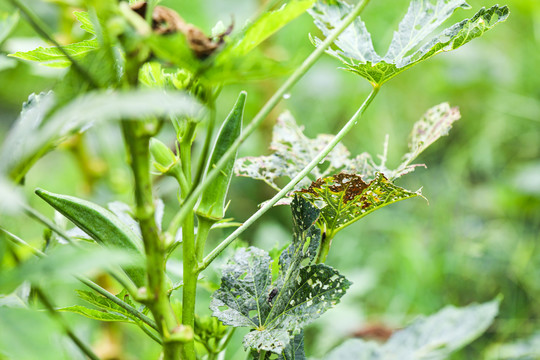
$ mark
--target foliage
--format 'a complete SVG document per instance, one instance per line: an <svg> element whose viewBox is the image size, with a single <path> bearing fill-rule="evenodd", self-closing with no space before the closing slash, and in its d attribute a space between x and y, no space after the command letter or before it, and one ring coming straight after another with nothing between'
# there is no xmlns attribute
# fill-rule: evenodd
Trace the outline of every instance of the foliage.
<svg viewBox="0 0 540 360"><path fill-rule="evenodd" d="M325 263L336 234L346 235L345 228L386 205L422 195L397 185L396 181L419 166L412 162L450 129L461 113L446 102L429 109L413 127L408 150L397 167L388 167L388 139L379 163L366 151L355 157L341 142L373 103L383 84L414 65L441 52L455 50L508 18L508 7L496 5L429 37L458 8L469 8L463 0L412 0L384 58L378 55L360 15L369 1L363 0L353 6L340 1L293 0L268 2L267 7L237 31L218 22L209 36L185 14L157 4L159 2L59 1L63 36L54 33L22 0L9 0L49 46L28 50L15 49L10 56L21 66L31 67L30 63L66 68L62 79L47 91L30 95L0 148L0 196L10 202L0 208L7 220L0 224L0 293L0 329L15 328L6 341L0 339L2 358L35 359L37 350L61 352L36 340L34 349L26 349L14 338L22 337L21 326L36 312L37 328L70 340L72 346L63 357L76 358L75 350L90 359L129 357L194 360L225 358L235 349L235 327L248 328L241 342L250 359L306 359L313 344L312 322L337 304L350 298L354 285L339 271ZM274 128L270 155L234 160L242 146L325 51L342 61L347 69L369 80L374 89L335 135L306 136L289 111L283 112ZM416 321L381 345L363 340L348 340L324 357L382 359L399 357L444 359L485 332L498 312L498 301L461 308L448 307L428 318ZM240 247L224 259L220 282L207 270L239 236L258 241L269 233L249 233L251 225L277 203L290 205L293 228L291 242L270 253L254 246ZM273 35L307 11L326 39L312 38L316 47L301 65L281 61L272 47ZM234 221L248 194L238 195L231 181L233 165L237 174L263 180L278 192L242 223ZM121 323L137 325L121 329L140 331L119 354L102 354L103 349L71 324L97 320L109 323L100 330L110 337ZM247 100L246 81L277 77L288 73L292 74L250 121L242 121L255 110ZM62 176L60 165L37 185L32 171L63 151L71 153L80 171L80 182ZM241 84L240 96L226 117L220 94L231 83ZM16 31L19 14L0 17L0 46ZM21 224L24 213L46 228L42 235L29 235ZM56 290L68 279L78 281L77 300ZM110 152L93 145L94 133L108 130ZM38 211L44 205L35 202L34 191L56 212L52 219ZM210 291L211 318L201 308L201 291ZM143 355L142 333L152 339L150 350ZM56 326L42 320L41 311L47 311ZM345 236L340 243L353 249L356 243ZM81 315L73 322L65 320L66 313ZM237 227L225 237L220 228ZM317 133L314 118L307 130ZM70 195L78 185L86 192ZM393 221L387 221L382 229L393 229ZM408 226L399 226L398 234L406 234ZM233 219L223 218L230 206ZM294 31L285 30L289 42ZM214 131L220 123L220 129L214 141ZM222 237L216 246L214 234Z"/></svg>

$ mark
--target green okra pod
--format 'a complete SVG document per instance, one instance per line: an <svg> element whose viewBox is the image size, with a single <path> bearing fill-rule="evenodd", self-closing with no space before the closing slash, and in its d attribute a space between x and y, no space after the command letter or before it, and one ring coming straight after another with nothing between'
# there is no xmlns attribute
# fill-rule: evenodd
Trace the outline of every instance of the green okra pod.
<svg viewBox="0 0 540 360"><path fill-rule="evenodd" d="M234 164L236 159L236 155L231 158L215 180L202 194L201 199L196 210L197 216L216 221L224 217L226 199L232 175ZM240 135L241 131L244 108L247 93L242 90L232 110L224 121L220 130L207 167L206 173L212 170L215 165Z"/></svg>
<svg viewBox="0 0 540 360"><path fill-rule="evenodd" d="M140 261L137 261L137 264L123 267L123 269L136 286L140 287L145 285L145 268L142 253L142 240L128 225L124 223L112 212L100 206L85 200L70 196L57 194L46 191L42 189L36 189L35 193L55 209L67 218L101 245L130 251L140 257Z"/></svg>

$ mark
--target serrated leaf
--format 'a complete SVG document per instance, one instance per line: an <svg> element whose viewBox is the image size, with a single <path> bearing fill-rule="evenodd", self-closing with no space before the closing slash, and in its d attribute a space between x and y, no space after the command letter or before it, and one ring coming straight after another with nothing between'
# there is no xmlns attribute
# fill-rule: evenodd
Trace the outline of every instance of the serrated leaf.
<svg viewBox="0 0 540 360"><path fill-rule="evenodd" d="M4 42L15 28L18 22L20 17L18 11L11 13L4 13L0 14L0 46Z"/></svg>
<svg viewBox="0 0 540 360"><path fill-rule="evenodd" d="M39 47L33 50L25 52L17 52L9 55L10 57L14 57L25 60L34 61L50 67L68 67L71 65L71 61L67 57L58 47L49 47L47 48ZM95 39L91 39L67 45L63 45L61 48L76 60L82 59L84 57L89 53L99 48L99 42Z"/></svg>
<svg viewBox="0 0 540 360"><path fill-rule="evenodd" d="M97 320L102 321L130 322L130 319L122 315L115 314L93 309L88 308L81 306L75 305L77 306L73 306L65 307L57 309L58 311L62 311L76 313L84 316L88 318Z"/></svg>
<svg viewBox="0 0 540 360"><path fill-rule="evenodd" d="M437 0L435 4L428 0L412 0L408 11L399 26L399 30L395 33L389 49L385 56L381 57L374 51L370 35L361 19L357 18L350 27L339 36L335 43L339 50L329 49L328 53L343 62L348 70L363 76L375 86L379 86L405 70L439 53L456 49L494 27L497 23L505 21L509 14L508 7L496 5L488 9L482 8L470 19L464 20L448 28L432 38L428 37L458 8L470 8L464 0ZM336 27L345 15L351 10L351 6L344 2L337 1L330 4L318 2L310 12L316 23L326 37L335 26ZM314 44L319 45L321 41L315 37Z"/></svg>
<svg viewBox="0 0 540 360"><path fill-rule="evenodd" d="M392 360L396 359L409 360L421 360L425 359L436 360L446 359L451 353L461 348L474 340L487 329L492 322L498 311L499 301L495 300L484 304L474 304L461 308L450 306L446 307L437 313L426 318L420 318L404 329L394 333L386 343L382 345L357 339L350 339L329 353L323 360Z"/></svg>
<svg viewBox="0 0 540 360"><path fill-rule="evenodd" d="M73 14L76 18L81 24L80 28L85 31L93 35L97 35L93 24L90 19L89 13L84 11L74 11Z"/></svg>
<svg viewBox="0 0 540 360"><path fill-rule="evenodd" d="M323 134L314 139L307 138L303 133L303 128L297 125L295 120L289 111L280 115L274 128L270 148L274 153L268 156L238 158L235 167L236 176L245 176L264 181L275 189L279 189L275 182L277 178L284 177L294 178L333 138L333 136ZM330 173L344 166L350 154L344 145L338 144L327 157L329 165L323 172L318 166L311 171L311 178L316 179ZM295 190L309 185L311 181L307 177L296 185Z"/></svg>
<svg viewBox="0 0 540 360"><path fill-rule="evenodd" d="M382 173L378 173L375 178L369 184L365 183L359 175L353 174L341 173L333 176L319 179L312 183L309 188L298 192L320 209L319 222L329 237L333 237L338 231L378 209L396 202L421 195L420 191L412 192L395 185L385 177Z"/></svg>
<svg viewBox="0 0 540 360"><path fill-rule="evenodd" d="M320 232L315 223L318 217L318 210L302 197L296 197L292 204L294 223L294 235L292 244L281 253L278 279L272 283L271 258L265 251L251 247L247 249L240 249L223 270L221 287L213 294L210 306L214 315L226 325L250 327L256 329L246 335L243 342L245 347L258 351L263 350L281 354L288 345L291 338L300 333L304 327L338 302L350 284L345 278L332 268L324 264L310 265L316 254L321 236Z"/></svg>

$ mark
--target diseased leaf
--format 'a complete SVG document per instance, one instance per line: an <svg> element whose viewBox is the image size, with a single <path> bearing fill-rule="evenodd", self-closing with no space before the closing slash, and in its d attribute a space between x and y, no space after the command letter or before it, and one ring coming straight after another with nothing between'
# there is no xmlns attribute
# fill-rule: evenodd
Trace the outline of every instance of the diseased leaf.
<svg viewBox="0 0 540 360"><path fill-rule="evenodd" d="M540 332L538 331L530 337L526 339L518 340L510 343L496 344L492 345L487 352L486 359L489 360L534 360L540 358Z"/></svg>
<svg viewBox="0 0 540 360"><path fill-rule="evenodd" d="M280 356L279 354L278 360L307 360L305 353L304 346L304 335L302 331L300 334L295 335L293 339L289 343L289 344L284 350Z"/></svg>
<svg viewBox="0 0 540 360"><path fill-rule="evenodd" d="M498 23L506 20L509 14L508 7L496 5L488 9L482 8L470 19L464 20L448 28L432 38L428 37L458 8L470 8L464 0L437 0L435 4L428 0L412 0L407 13L399 25L399 30L395 32L389 50L383 58L374 51L370 35L361 19L357 18L350 27L341 34L335 42L339 50L330 49L326 51L344 63L345 69L358 74L367 79L374 86L379 86L410 67L439 53L456 49L492 28ZM331 3L318 2L310 12L318 26L326 37L352 9L350 4L337 0ZM316 38L312 41L318 46L322 41Z"/></svg>
<svg viewBox="0 0 540 360"><path fill-rule="evenodd" d="M329 237L333 237L335 233L372 212L380 208L396 202L421 195L421 191L412 192L395 185L385 177L382 173L378 173L375 178L368 184L364 182L360 176L353 174L342 173L329 177L319 179L311 184L309 188L298 192L320 209L319 222Z"/></svg>
<svg viewBox="0 0 540 360"><path fill-rule="evenodd" d="M387 172L386 175L393 179L397 178L414 170L418 165L410 165L412 161L418 157L423 151L441 137L448 135L453 123L462 117L457 107L452 107L447 103L442 103L431 108L424 114L420 120L416 122L410 135L409 148L409 152L403 156L403 162L397 169Z"/></svg>
<svg viewBox="0 0 540 360"><path fill-rule="evenodd" d="M18 52L8 55L20 59L38 62L44 65L52 67L67 67L71 65L71 61L66 56L58 47L49 47L47 48L39 47L35 49L25 52ZM62 49L76 60L78 60L84 57L90 52L99 48L99 44L96 39L93 39L62 46Z"/></svg>
<svg viewBox="0 0 540 360"><path fill-rule="evenodd" d="M421 360L425 359L436 360L446 359L451 353L461 348L474 340L487 329L492 322L498 311L499 301L495 300L484 304L474 304L461 308L450 306L446 307L437 313L426 318L420 318L404 329L394 333L386 343L382 345L357 339L350 339L329 353L323 360L392 360L396 359L411 360Z"/></svg>
<svg viewBox="0 0 540 360"><path fill-rule="evenodd" d="M309 139L303 133L303 128L298 126L290 112L286 112L280 115L274 128L270 149L275 152L268 156L238 158L235 168L236 176L245 176L264 181L275 189L279 189L275 182L277 178L284 177L293 178L333 139L333 135L320 135L315 139ZM350 154L344 145L338 144L327 156L328 167L323 172L319 167L315 167L310 174L313 180L336 171L345 165ZM307 177L299 182L295 188L297 190L309 185L311 181Z"/></svg>
<svg viewBox="0 0 540 360"><path fill-rule="evenodd" d="M315 224L319 214L318 210L306 200L301 197L296 197L292 204L294 224L294 235L292 244L280 254L278 279L272 284L271 258L266 252L252 247L238 250L232 259L223 270L221 287L213 294L210 306L214 315L226 325L250 327L256 329L246 335L243 342L245 347L258 351L263 350L281 354L290 342L291 337L301 333L304 327L338 302L350 285L349 281L332 268L324 264L310 265L313 261L319 245L321 236L320 231Z"/></svg>
<svg viewBox="0 0 540 360"><path fill-rule="evenodd" d="M382 173L387 179L394 180L410 172L414 171L416 167L425 165L412 163L425 149L442 136L447 135L453 123L458 120L461 116L457 107L452 107L447 103L442 103L431 108L416 122L410 135L409 152L404 155L402 163L396 169L388 168L386 163L387 141L385 142L383 155L379 155L380 163L377 163L369 153L365 152L351 159L350 154L344 145L338 144L329 155L326 168L315 167L311 173L311 179L319 179L340 171L359 175L366 183L372 181L378 173ZM291 179L299 173L319 151L333 139L332 135L320 135L315 139L310 139L305 136L290 113L284 113L279 117L274 129L272 142L270 148L275 152L268 156L238 158L235 167L236 175L250 177L265 182L277 190L276 179L283 177ZM310 180L306 178L295 187L294 192L310 186ZM291 199L285 199L280 203L288 203Z"/></svg>
<svg viewBox="0 0 540 360"><path fill-rule="evenodd" d="M88 318L103 321L129 322L130 319L122 315L115 314L93 309L88 308L81 306L75 305L77 306L71 306L57 309L58 311L62 311L76 313L84 316Z"/></svg>

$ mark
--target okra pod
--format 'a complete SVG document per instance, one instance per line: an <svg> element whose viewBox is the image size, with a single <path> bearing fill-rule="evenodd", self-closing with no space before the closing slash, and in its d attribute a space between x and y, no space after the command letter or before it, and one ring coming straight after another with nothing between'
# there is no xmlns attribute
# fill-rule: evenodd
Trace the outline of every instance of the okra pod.
<svg viewBox="0 0 540 360"><path fill-rule="evenodd" d="M222 219L224 215L226 199L236 158L236 153L227 163L218 176L211 185L206 188L202 195L196 210L197 216L216 221ZM244 108L247 93L242 90L232 110L223 123L220 130L207 167L206 173L212 170L215 165L240 135L241 131Z"/></svg>
<svg viewBox="0 0 540 360"><path fill-rule="evenodd" d="M36 189L35 193L87 234L98 243L104 246L126 250L140 257L140 261L135 265L125 266L123 269L136 286L141 287L145 285L145 268L142 256L142 240L129 226L124 223L114 214L110 211L100 206L85 200L70 196L57 194L46 191L42 189Z"/></svg>

